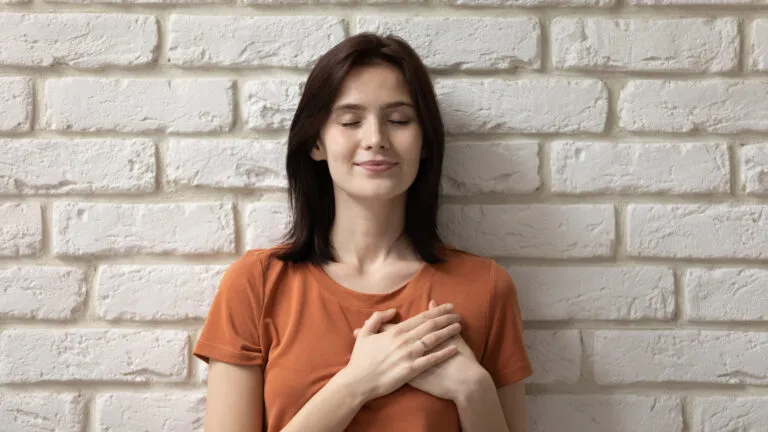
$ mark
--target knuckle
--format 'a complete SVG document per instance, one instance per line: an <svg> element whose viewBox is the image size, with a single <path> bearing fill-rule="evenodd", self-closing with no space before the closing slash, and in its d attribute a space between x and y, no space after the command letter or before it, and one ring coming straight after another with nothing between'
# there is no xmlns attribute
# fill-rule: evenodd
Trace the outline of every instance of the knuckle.
<svg viewBox="0 0 768 432"><path fill-rule="evenodd" d="M399 351L403 350L403 349L407 348L407 342L405 338L401 337L398 337L394 338L394 347Z"/></svg>
<svg viewBox="0 0 768 432"><path fill-rule="evenodd" d="M417 359L422 356L421 355L419 347L415 346L415 343L409 350L409 358L413 360Z"/></svg>

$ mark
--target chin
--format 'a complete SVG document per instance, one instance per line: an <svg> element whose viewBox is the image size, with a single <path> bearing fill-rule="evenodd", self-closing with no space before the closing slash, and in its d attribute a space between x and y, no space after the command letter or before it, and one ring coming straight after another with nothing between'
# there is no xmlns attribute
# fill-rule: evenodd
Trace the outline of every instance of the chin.
<svg viewBox="0 0 768 432"><path fill-rule="evenodd" d="M407 192L407 188L397 187L380 187L383 185L370 185L370 187L361 187L364 185L358 185L358 187L346 191L349 196L355 199L364 200L387 200L399 197Z"/></svg>

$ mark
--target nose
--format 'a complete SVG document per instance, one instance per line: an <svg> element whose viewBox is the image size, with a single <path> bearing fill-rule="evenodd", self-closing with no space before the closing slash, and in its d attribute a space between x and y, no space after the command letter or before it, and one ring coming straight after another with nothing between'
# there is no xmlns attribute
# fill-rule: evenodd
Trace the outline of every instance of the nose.
<svg viewBox="0 0 768 432"><path fill-rule="evenodd" d="M370 121L363 130L362 145L367 150L385 150L389 149L390 145L386 129L382 127L379 121Z"/></svg>

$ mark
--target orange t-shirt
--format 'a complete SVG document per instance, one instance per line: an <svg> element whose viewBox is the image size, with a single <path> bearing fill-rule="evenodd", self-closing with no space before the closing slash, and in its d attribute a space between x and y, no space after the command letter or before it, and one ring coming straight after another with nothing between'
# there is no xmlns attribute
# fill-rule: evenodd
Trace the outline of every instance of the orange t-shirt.
<svg viewBox="0 0 768 432"><path fill-rule="evenodd" d="M438 265L424 265L409 282L393 292L382 294L367 294L348 289L335 282L321 267L308 263L285 263L272 256L273 249L249 250L226 270L195 348L194 355L206 362L210 358L238 365L261 365L264 369L264 394L266 431L280 431L314 394L348 363L354 344L353 330L362 326L374 311L396 308L399 315L391 322L396 323L427 310L429 301L454 304L454 311L462 316L462 336L498 387L519 381L533 373L524 345L522 323L515 286L507 272L492 260L446 247L441 255L448 260ZM454 402L437 398L407 385L390 394L368 402L355 416L346 430L353 432L397 431L402 432L451 432L461 430L458 412Z"/></svg>

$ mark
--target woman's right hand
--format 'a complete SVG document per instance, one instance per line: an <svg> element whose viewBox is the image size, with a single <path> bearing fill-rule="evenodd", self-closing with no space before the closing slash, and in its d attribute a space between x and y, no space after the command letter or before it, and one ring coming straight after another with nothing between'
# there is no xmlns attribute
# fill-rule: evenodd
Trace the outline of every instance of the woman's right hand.
<svg viewBox="0 0 768 432"><path fill-rule="evenodd" d="M428 352L461 332L460 316L452 313L454 307L450 304L446 304L424 312L407 320L395 325L387 332L379 333L380 327L395 317L395 309L375 312L365 323L358 333L351 357L343 372L353 382L359 385L364 399L371 400L393 392L419 374L455 355L457 351L455 346L451 345L432 353Z"/></svg>

